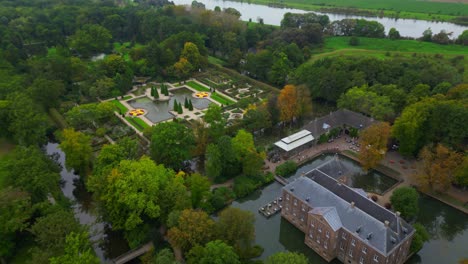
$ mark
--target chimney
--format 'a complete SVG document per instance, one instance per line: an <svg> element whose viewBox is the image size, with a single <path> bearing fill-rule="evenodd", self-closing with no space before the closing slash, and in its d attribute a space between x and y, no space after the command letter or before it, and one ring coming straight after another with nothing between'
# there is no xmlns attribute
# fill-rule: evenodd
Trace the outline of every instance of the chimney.
<svg viewBox="0 0 468 264"><path fill-rule="evenodd" d="M385 227L389 227L389 222L390 221L386 220L384 222Z"/></svg>
<svg viewBox="0 0 468 264"><path fill-rule="evenodd" d="M398 211L396 211L396 216L400 217L401 213Z"/></svg>
<svg viewBox="0 0 468 264"><path fill-rule="evenodd" d="M355 206L355 202L354 201L349 204L351 204L351 208L354 208Z"/></svg>

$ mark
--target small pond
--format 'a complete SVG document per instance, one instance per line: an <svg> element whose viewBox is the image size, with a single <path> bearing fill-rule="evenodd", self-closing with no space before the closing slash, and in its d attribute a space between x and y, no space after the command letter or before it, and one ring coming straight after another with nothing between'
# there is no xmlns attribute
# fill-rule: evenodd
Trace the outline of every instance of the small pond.
<svg viewBox="0 0 468 264"><path fill-rule="evenodd" d="M192 96L193 92L186 88L180 88L170 91L171 97L169 101L157 101L153 102L150 98L144 97L133 100L128 101L128 104L135 108L141 108L145 109L148 113L144 116L149 119L151 122L156 123L167 120L171 119L175 116L168 112L173 110L174 103L175 99L178 102L183 104L186 98L191 99L193 105L195 109L202 110L207 108L211 102L207 99L195 98Z"/></svg>
<svg viewBox="0 0 468 264"><path fill-rule="evenodd" d="M430 235L430 239L419 253L413 256L407 263L415 264L424 263L457 263L464 258L468 258L468 251L465 247L468 243L468 219L467 215L430 197L422 195L419 203L420 209L418 221L426 227ZM264 252L259 259L264 259L277 252L284 251L292 251L301 253L307 256L309 263L320 264L328 263L304 244L304 235L301 231L277 214L268 219L257 213L259 208L279 196L283 186L278 183L274 182L244 198L234 202L231 206L252 212L255 217L256 243L264 248ZM385 183L389 177L371 173L371 175L363 176L364 180L353 181L356 187L361 187L365 189L372 188L384 190L394 183ZM323 155L302 166L298 170L290 179L294 178L333 159L335 155ZM361 168L353 161L343 157L343 162L350 163L358 172ZM332 263L342 263L335 259Z"/></svg>
<svg viewBox="0 0 468 264"><path fill-rule="evenodd" d="M315 168L320 167L322 171L332 176L334 174L338 171L347 171L345 179L347 185L356 188L361 188L368 192L373 192L379 194L381 194L392 187L393 185L397 183L397 180L374 170L370 170L369 172L364 172L358 163L342 155L327 154L323 154L312 160L302 165L295 174L290 178L292 179ZM330 163L334 160L338 160L338 163Z"/></svg>

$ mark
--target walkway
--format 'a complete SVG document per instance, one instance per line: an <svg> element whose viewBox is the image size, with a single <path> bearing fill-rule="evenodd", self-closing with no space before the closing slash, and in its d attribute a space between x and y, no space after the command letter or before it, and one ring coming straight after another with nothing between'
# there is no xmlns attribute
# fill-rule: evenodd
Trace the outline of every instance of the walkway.
<svg viewBox="0 0 468 264"><path fill-rule="evenodd" d="M154 248L152 247L154 247L152 242L147 242L149 243L145 244L138 248L132 250L114 259L112 262L116 264L123 264L128 262L148 252Z"/></svg>

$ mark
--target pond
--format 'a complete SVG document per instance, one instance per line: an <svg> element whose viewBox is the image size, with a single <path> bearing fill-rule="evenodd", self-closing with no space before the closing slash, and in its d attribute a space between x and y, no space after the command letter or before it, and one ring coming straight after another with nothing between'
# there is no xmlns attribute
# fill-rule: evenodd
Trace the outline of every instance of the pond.
<svg viewBox="0 0 468 264"><path fill-rule="evenodd" d="M417 38L421 37L424 30L431 28L433 33L438 33L442 30L446 30L448 32L453 32L452 38L457 38L463 31L468 29L468 27L445 22L436 22L420 20L406 19L398 19L382 17L367 17L351 15L315 12L313 13L328 15L331 21L341 20L347 18L351 18L364 19L372 21L376 21L384 25L387 35L390 28L394 27L399 31L401 36ZM206 8L212 10L217 6L224 8L233 7L241 13L241 19L245 21L251 19L256 22L258 18L262 18L265 24L276 25L280 25L282 19L285 13L289 12L294 13L307 13L311 11L305 11L305 10L285 8L277 8L264 5L252 4L245 2L241 2L214 0L198 0L198 2L205 4ZM178 5L191 5L192 0L173 0L174 3Z"/></svg>
<svg viewBox="0 0 468 264"><path fill-rule="evenodd" d="M431 240L425 244L424 248L416 255L411 258L408 263L414 264L419 263L456 263L463 257L468 258L468 251L465 249L468 244L468 218L464 213L445 205L430 197L424 196L420 200L420 207L419 220L428 230L431 236ZM279 213L267 219L258 213L259 208L279 196L283 186L276 182L274 182L244 198L233 202L232 206L241 209L251 211L255 216L256 243L260 245L264 248L264 252L259 259L264 259L277 252L284 251L292 251L302 253L309 259L309 263L320 264L328 263L304 244L304 233L282 218ZM297 172L291 179L298 177L302 172L306 172L330 160L334 157L329 155L324 155L300 167ZM330 263L342 263L336 259Z"/></svg>
<svg viewBox="0 0 468 264"><path fill-rule="evenodd" d="M156 123L167 120L171 119L175 116L168 112L173 110L175 99L178 102L183 104L186 98L191 99L193 105L195 109L202 110L207 108L211 102L207 99L195 98L192 96L193 92L186 88L180 88L169 91L172 95L168 101L157 101L153 102L150 98L144 97L133 100L127 101L131 106L135 108L141 108L145 109L148 113L144 116L149 119L151 122Z"/></svg>
<svg viewBox="0 0 468 264"><path fill-rule="evenodd" d="M76 218L80 224L90 226L91 240L94 242L93 247L96 254L100 259L102 263L107 262L116 257L128 251L129 247L121 234L110 229L109 225L101 221L94 202L93 201L90 193L88 193L83 185L79 180L79 175L77 175L72 171L68 171L65 167L65 153L58 148L59 144L50 142L46 146L46 153L49 155L57 155L59 164L63 167L60 173L63 184L61 187L63 193L73 204L72 209Z"/></svg>
<svg viewBox="0 0 468 264"><path fill-rule="evenodd" d="M301 166L292 178L294 178L315 168L320 167L320 170L335 178L338 178L345 181L347 185L356 188L362 188L367 192L371 192L381 194L392 187L392 186L398 182L397 180L374 170L370 170L369 172L364 172L358 163L342 155L327 154L323 154Z"/></svg>

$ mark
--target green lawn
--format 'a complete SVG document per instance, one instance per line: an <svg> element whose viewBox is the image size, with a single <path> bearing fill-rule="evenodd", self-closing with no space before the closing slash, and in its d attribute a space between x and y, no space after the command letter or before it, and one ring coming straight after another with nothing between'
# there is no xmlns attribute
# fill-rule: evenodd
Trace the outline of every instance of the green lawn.
<svg viewBox="0 0 468 264"><path fill-rule="evenodd" d="M118 108L120 113L123 114L121 113L126 113L128 110L128 108L122 104L119 100L112 100L111 103L112 103Z"/></svg>
<svg viewBox="0 0 468 264"><path fill-rule="evenodd" d="M212 64L223 66L227 65L226 64L226 62L218 58L210 56L208 56L208 62Z"/></svg>
<svg viewBox="0 0 468 264"><path fill-rule="evenodd" d="M250 3L269 5L277 5L307 10L312 10L329 11L344 12L357 14L367 12L376 15L389 17L410 18L428 20L448 21L458 16L468 16L468 4L432 1L410 0L326 0L328 1L318 0L249 0ZM352 7L355 10L345 10ZM241 0L234 0L240 2Z"/></svg>
<svg viewBox="0 0 468 264"><path fill-rule="evenodd" d="M212 93L210 97L214 100L224 105L224 106L234 104L235 102L228 98L217 93Z"/></svg>
<svg viewBox="0 0 468 264"><path fill-rule="evenodd" d="M126 96L124 96L122 100L127 100L132 98L132 96L128 95Z"/></svg>
<svg viewBox="0 0 468 264"><path fill-rule="evenodd" d="M349 41L350 37L330 37L325 39L324 48L320 51L324 52L328 52L345 49L369 50L382 51L408 52L440 54L463 55L468 55L468 48L461 45L441 45L429 42L425 42L414 40L395 40L376 38L371 38L359 37L359 46L350 46Z"/></svg>
<svg viewBox="0 0 468 264"><path fill-rule="evenodd" d="M148 124L139 118L137 117L125 117L125 119L141 132L143 132L144 129L151 126L148 125Z"/></svg>
<svg viewBox="0 0 468 264"><path fill-rule="evenodd" d="M193 81L190 81L186 83L186 85L198 91L210 92L210 89Z"/></svg>

